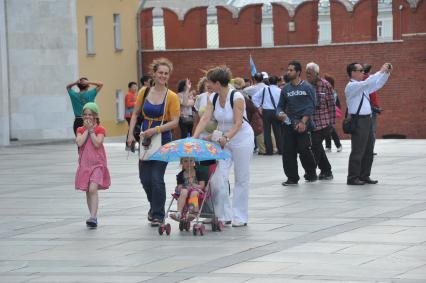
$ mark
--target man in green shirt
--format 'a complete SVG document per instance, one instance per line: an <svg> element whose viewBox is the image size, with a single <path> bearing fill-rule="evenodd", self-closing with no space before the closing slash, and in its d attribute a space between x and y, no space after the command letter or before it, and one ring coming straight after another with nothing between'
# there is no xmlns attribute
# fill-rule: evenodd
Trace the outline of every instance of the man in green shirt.
<svg viewBox="0 0 426 283"><path fill-rule="evenodd" d="M75 136L77 128L83 126L83 121L82 116L83 106L88 102L95 102L95 98L103 86L103 82L91 82L87 78L83 77L73 83L68 84L66 88L71 100L72 105L75 118L73 128ZM73 89L74 85L78 87L80 91L78 93ZM89 89L90 85L96 86L93 88Z"/></svg>

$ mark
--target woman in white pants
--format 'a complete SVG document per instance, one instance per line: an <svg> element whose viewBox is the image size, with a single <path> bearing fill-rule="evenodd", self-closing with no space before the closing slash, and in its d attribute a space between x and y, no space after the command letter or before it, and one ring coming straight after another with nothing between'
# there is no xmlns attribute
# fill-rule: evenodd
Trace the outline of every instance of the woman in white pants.
<svg viewBox="0 0 426 283"><path fill-rule="evenodd" d="M234 163L235 187L233 192L232 207L227 190L227 186L220 186L219 199L223 199L222 209L218 209L218 216L220 220L227 221L232 217L232 226L237 227L246 226L248 221L249 170L250 162L254 146L254 133L246 118L244 95L232 89L228 86L231 79L231 73L228 67L217 67L207 71L207 78L212 89L216 94L210 96L205 112L200 121L194 133L194 137L198 138L210 120L213 115L218 123L218 131L208 138L213 137L214 141L218 142L223 148L231 154L231 159L227 160L220 160L215 174L227 184L232 163Z"/></svg>

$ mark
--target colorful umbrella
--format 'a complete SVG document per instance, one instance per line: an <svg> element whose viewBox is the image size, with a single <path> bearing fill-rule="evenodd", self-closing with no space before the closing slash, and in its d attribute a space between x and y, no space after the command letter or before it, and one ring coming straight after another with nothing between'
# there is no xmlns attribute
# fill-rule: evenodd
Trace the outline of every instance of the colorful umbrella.
<svg viewBox="0 0 426 283"><path fill-rule="evenodd" d="M177 161L184 157L192 157L197 161L210 160L227 159L231 157L229 153L225 151L223 151L219 145L213 142L192 138L184 138L186 139L181 139L170 142L160 147L148 160L157 160L166 162Z"/></svg>

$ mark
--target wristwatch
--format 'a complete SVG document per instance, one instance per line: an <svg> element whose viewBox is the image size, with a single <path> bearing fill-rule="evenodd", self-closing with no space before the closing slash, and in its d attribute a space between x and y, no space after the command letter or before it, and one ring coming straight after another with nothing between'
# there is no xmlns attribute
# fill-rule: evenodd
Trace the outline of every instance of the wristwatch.
<svg viewBox="0 0 426 283"><path fill-rule="evenodd" d="M225 135L222 136L225 138L225 139L227 143L230 141L229 137Z"/></svg>

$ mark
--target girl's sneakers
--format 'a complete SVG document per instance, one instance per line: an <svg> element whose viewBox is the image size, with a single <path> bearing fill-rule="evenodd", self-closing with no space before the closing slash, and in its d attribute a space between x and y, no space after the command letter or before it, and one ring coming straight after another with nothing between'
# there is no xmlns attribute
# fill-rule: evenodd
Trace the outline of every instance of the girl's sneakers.
<svg viewBox="0 0 426 283"><path fill-rule="evenodd" d="M90 217L90 218L86 220L86 224L88 228L93 229L97 228L97 218L93 217Z"/></svg>

